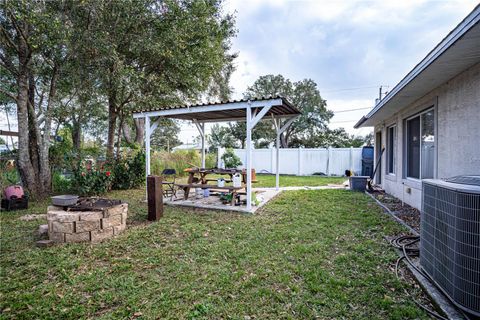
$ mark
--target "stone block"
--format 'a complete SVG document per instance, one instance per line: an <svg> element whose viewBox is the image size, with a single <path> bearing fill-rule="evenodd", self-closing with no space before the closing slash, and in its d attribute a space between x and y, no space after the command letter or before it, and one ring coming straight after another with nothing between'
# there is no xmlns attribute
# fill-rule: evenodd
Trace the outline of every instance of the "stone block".
<svg viewBox="0 0 480 320"><path fill-rule="evenodd" d="M89 211L85 212L81 212L80 215L80 220L89 221L93 221L97 220L98 222L102 217L103 219L103 212L99 211Z"/></svg>
<svg viewBox="0 0 480 320"><path fill-rule="evenodd" d="M113 236L113 227L109 228L99 230L95 230L90 232L91 238L91 242L96 243L100 242Z"/></svg>
<svg viewBox="0 0 480 320"><path fill-rule="evenodd" d="M65 242L69 243L76 242L89 242L90 240L90 232L78 232L80 233L65 234Z"/></svg>
<svg viewBox="0 0 480 320"><path fill-rule="evenodd" d="M57 206L51 205L47 207L47 212L52 211L62 211L63 209L64 208Z"/></svg>
<svg viewBox="0 0 480 320"><path fill-rule="evenodd" d="M76 221L75 224L75 231L76 233L87 232L98 229L100 229L100 220L96 220L94 221Z"/></svg>
<svg viewBox="0 0 480 320"><path fill-rule="evenodd" d="M126 225L124 224L120 224L122 225L115 226L113 227L113 231L114 235L117 235L124 231L126 229Z"/></svg>
<svg viewBox="0 0 480 320"><path fill-rule="evenodd" d="M54 232L49 232L49 239L56 243L61 243L65 242L65 235L64 233Z"/></svg>
<svg viewBox="0 0 480 320"><path fill-rule="evenodd" d="M40 225L37 231L37 234L40 236L42 236L48 233L49 228L48 224L43 224L45 225Z"/></svg>
<svg viewBox="0 0 480 320"><path fill-rule="evenodd" d="M122 215L121 213L119 214L110 216L110 217L102 219L102 229L111 228L109 227L117 226L122 224Z"/></svg>
<svg viewBox="0 0 480 320"><path fill-rule="evenodd" d="M36 246L40 248L42 248L49 247L54 245L54 242L51 240L40 240L36 242Z"/></svg>
<svg viewBox="0 0 480 320"><path fill-rule="evenodd" d="M66 222L52 221L52 228L51 232L74 233L74 223L72 222Z"/></svg>
<svg viewBox="0 0 480 320"><path fill-rule="evenodd" d="M107 218L114 215L121 215L122 213L123 212L128 210L128 206L126 203L122 203L124 204L117 205L108 209L104 210L104 218Z"/></svg>
<svg viewBox="0 0 480 320"><path fill-rule="evenodd" d="M52 221L67 222L71 222L79 220L79 212L56 211L55 211L48 211L47 214L47 220Z"/></svg>

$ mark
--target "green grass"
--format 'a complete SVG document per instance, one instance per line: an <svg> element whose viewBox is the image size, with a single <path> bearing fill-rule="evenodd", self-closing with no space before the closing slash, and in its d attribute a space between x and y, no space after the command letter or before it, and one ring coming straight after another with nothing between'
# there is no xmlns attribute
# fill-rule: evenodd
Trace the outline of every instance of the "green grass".
<svg viewBox="0 0 480 320"><path fill-rule="evenodd" d="M325 186L329 184L341 184L348 178L344 177L316 176L306 176L284 175L280 175L280 187L301 186ZM256 177L257 182L253 184L253 187L275 187L276 183L276 175L261 174L257 174ZM229 177L224 175L216 175L212 174L207 176L207 178L214 179L221 177ZM186 183L188 177L182 177L177 180Z"/></svg>
<svg viewBox="0 0 480 320"><path fill-rule="evenodd" d="M344 177L316 176L304 176L284 175L280 175L280 187L299 186L325 186L329 184L341 184L348 178ZM257 180L258 182L254 184L254 187L275 187L276 179L275 175L257 174Z"/></svg>
<svg viewBox="0 0 480 320"><path fill-rule="evenodd" d="M37 319L129 319L267 319L410 319L427 317L402 291L408 284L398 281L391 269L397 256L382 237L402 232L401 228L382 214L366 195L342 190L293 191L282 193L257 214L249 215L221 212L196 211L167 207L164 216L159 222L147 223L144 190L113 191L109 196L129 201L129 225L126 232L114 239L97 245L83 244L61 245L46 249L34 248L35 226L46 221L21 222L17 219L22 213L1 213L1 231L0 318ZM45 213L45 203L33 203L27 213Z"/></svg>

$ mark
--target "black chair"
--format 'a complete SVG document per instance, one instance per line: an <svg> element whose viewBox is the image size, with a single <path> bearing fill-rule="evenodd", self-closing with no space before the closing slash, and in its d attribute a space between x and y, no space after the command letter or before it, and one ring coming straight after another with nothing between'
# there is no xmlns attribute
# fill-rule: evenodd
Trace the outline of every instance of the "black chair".
<svg viewBox="0 0 480 320"><path fill-rule="evenodd" d="M162 172L162 179L163 193L164 197L171 197L172 201L174 196L176 199L176 190L175 186L176 174L176 170L174 169L164 169Z"/></svg>

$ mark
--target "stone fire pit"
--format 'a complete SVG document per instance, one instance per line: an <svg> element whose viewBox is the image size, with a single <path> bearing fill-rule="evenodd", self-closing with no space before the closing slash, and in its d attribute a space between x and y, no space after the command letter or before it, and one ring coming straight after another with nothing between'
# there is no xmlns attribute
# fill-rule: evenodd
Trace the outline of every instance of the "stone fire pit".
<svg viewBox="0 0 480 320"><path fill-rule="evenodd" d="M99 242L112 237L124 231L126 227L126 222L128 210L128 204L124 203L119 200L113 200L97 198L82 198L74 205L65 207L53 206L49 206L47 210L48 232L49 239L56 243L89 242Z"/></svg>

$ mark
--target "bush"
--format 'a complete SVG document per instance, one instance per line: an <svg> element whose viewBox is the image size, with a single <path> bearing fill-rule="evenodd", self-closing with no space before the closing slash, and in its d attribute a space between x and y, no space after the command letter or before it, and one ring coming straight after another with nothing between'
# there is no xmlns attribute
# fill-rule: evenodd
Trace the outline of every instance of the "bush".
<svg viewBox="0 0 480 320"><path fill-rule="evenodd" d="M73 191L73 180L68 178L67 178L59 172L55 172L53 173L52 182L53 192L56 193L69 193Z"/></svg>
<svg viewBox="0 0 480 320"><path fill-rule="evenodd" d="M214 153L210 153L206 154L205 164L206 168L216 168L217 166L217 154L216 152Z"/></svg>
<svg viewBox="0 0 480 320"><path fill-rule="evenodd" d="M14 160L8 159L6 160L0 160L0 193L4 194L3 193L3 189L8 186L14 184L19 184L21 183L20 178L20 176L16 167L16 164Z"/></svg>
<svg viewBox="0 0 480 320"><path fill-rule="evenodd" d="M237 168L237 167L242 165L242 163L239 157L234 153L233 149L229 148L227 148L225 152L222 156L221 158L224 162L225 166L225 168Z"/></svg>
<svg viewBox="0 0 480 320"><path fill-rule="evenodd" d="M110 170L108 170L103 167L99 168L93 165L89 168L86 167L84 161L81 161L77 167L74 171L74 178L73 183L74 187L79 194L83 196L100 195L106 193L110 188L112 183L113 177Z"/></svg>
<svg viewBox="0 0 480 320"><path fill-rule="evenodd" d="M145 152L139 152L134 156L118 159L112 169L113 173L113 178L112 189L118 189L123 190L132 188L136 188L143 184L145 180Z"/></svg>

